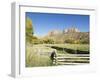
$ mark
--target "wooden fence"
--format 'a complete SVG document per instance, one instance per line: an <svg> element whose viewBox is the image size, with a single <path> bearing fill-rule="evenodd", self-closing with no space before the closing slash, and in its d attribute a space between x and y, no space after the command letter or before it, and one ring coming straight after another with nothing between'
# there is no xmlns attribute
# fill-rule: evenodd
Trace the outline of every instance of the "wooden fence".
<svg viewBox="0 0 100 80"><path fill-rule="evenodd" d="M85 64L89 63L90 60L89 55L85 54L81 54L83 55L79 54L71 56L67 56L64 54L59 54L61 55L54 56L53 64L56 65L70 65L81 64Z"/></svg>

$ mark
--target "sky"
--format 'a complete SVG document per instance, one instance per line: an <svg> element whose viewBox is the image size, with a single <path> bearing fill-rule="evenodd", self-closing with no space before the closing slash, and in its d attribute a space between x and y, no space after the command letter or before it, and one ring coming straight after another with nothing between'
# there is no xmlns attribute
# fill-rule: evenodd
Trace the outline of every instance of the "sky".
<svg viewBox="0 0 100 80"><path fill-rule="evenodd" d="M34 34L38 36L44 36L49 32L53 30L61 30L62 32L62 30L70 28L74 26L76 28L77 28L82 32L89 32L89 15L84 15L76 14L78 15L74 14L65 14L51 13L38 13L30 12L26 12L26 17L30 18L32 21L33 28L34 30Z"/></svg>

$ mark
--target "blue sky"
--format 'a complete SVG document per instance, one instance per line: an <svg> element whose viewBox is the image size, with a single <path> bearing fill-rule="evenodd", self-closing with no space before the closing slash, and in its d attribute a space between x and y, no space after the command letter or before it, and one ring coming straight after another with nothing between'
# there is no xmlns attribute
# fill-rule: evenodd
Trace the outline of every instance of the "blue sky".
<svg viewBox="0 0 100 80"><path fill-rule="evenodd" d="M68 14L59 14L51 13L53 14L49 13L40 13L26 12L26 17L29 17L32 21L33 26L34 30L34 34L38 36L42 36L46 35L49 31L56 30L62 30L67 28L67 29L72 27L73 26L77 28L82 32L89 32L89 15L82 15Z"/></svg>

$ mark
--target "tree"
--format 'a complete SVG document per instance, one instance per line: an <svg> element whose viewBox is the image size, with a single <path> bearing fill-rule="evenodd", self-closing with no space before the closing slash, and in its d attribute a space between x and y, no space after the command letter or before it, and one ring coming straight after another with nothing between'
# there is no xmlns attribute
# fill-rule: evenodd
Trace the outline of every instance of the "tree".
<svg viewBox="0 0 100 80"><path fill-rule="evenodd" d="M34 34L32 21L28 16L26 19L26 33L29 34L33 35Z"/></svg>
<svg viewBox="0 0 100 80"><path fill-rule="evenodd" d="M33 29L32 21L28 16L26 19L26 41L30 43L32 42L34 32Z"/></svg>

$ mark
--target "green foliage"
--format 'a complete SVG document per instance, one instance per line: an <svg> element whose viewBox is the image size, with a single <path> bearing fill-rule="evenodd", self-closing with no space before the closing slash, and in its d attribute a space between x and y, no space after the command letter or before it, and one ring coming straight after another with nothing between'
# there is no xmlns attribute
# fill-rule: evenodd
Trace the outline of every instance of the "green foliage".
<svg viewBox="0 0 100 80"><path fill-rule="evenodd" d="M73 39L69 38L71 39L65 39L64 43L68 43L75 44L89 44L89 39L83 39L85 38L81 39Z"/></svg>
<svg viewBox="0 0 100 80"><path fill-rule="evenodd" d="M43 39L43 43L50 44L54 44L55 43L53 39L45 39L44 41Z"/></svg>
<svg viewBox="0 0 100 80"><path fill-rule="evenodd" d="M89 40L84 39L79 41L81 42L79 43L85 44L89 44Z"/></svg>
<svg viewBox="0 0 100 80"><path fill-rule="evenodd" d="M31 43L32 43L33 39L35 39L36 41L37 37L33 36L34 31L33 30L32 20L31 19L27 17L26 20L26 42Z"/></svg>
<svg viewBox="0 0 100 80"><path fill-rule="evenodd" d="M74 43L74 40L70 38L71 39L67 39L63 42L66 43Z"/></svg>
<svg viewBox="0 0 100 80"><path fill-rule="evenodd" d="M26 20L26 34L31 34L32 35L34 33L33 30L32 20L31 19L27 17Z"/></svg>
<svg viewBox="0 0 100 80"><path fill-rule="evenodd" d="M70 49L83 51L89 51L89 44L70 44L66 43L68 44L49 44L51 45L45 44L47 46L57 46L57 47Z"/></svg>

